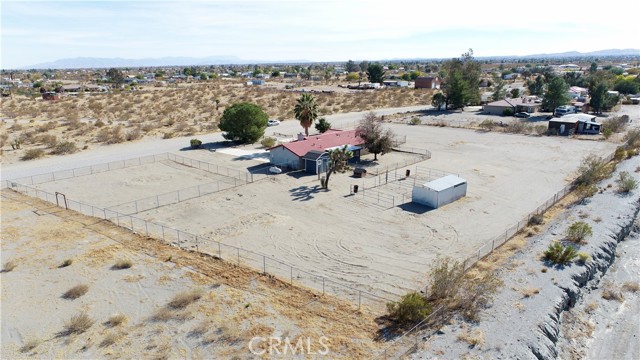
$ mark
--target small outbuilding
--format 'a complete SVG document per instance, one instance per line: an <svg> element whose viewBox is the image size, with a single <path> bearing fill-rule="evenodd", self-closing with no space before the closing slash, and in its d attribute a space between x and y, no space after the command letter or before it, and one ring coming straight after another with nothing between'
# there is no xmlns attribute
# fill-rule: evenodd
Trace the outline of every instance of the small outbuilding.
<svg viewBox="0 0 640 360"><path fill-rule="evenodd" d="M304 168L307 173L314 174L326 173L328 169L329 155L326 151L312 150L305 154L302 158L304 162Z"/></svg>
<svg viewBox="0 0 640 360"><path fill-rule="evenodd" d="M421 185L414 185L412 192L412 202L418 203L424 205L434 208L438 208L455 201L460 198L466 196L467 188L467 182L466 180L454 175L447 175L447 176L431 181Z"/></svg>

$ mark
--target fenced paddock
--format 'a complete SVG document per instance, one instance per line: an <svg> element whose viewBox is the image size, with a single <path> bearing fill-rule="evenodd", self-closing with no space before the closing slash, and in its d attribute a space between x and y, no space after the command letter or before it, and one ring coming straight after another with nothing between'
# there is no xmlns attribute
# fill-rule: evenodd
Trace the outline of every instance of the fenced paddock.
<svg viewBox="0 0 640 360"><path fill-rule="evenodd" d="M352 199L366 203L375 205L383 209L390 209L397 206L411 202L413 188L416 184L420 184L449 175L450 173L443 171L429 168L419 165L404 167L397 167L392 170L388 170L385 172L376 171L377 175L364 177L358 185L358 193L354 192L354 187L350 187L350 194ZM409 174L407 177L407 170Z"/></svg>
<svg viewBox="0 0 640 360"><path fill-rule="evenodd" d="M133 159L52 173L13 180L12 182L25 183L50 192L59 192L71 198L80 199L90 198L93 205L124 214L133 214L158 207L180 202L250 183L263 177L241 169L235 169L174 154L167 153L154 156Z"/></svg>

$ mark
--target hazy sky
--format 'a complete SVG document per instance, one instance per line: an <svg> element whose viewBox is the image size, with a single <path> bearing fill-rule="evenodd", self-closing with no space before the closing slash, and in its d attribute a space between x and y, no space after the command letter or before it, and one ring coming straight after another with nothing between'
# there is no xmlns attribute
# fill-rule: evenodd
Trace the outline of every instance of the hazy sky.
<svg viewBox="0 0 640 360"><path fill-rule="evenodd" d="M517 55L571 51L589 51L613 48L638 48L637 17L640 12L640 0L620 0L613 2L581 2L561 0L512 1L490 0L409 1L377 0L307 1L273 0L145 1L31 1L1 0L1 68L15 68L64 58L85 57L109 57L138 58L176 56L206 57L232 55L243 59L333 61L428 57L454 57L473 47L476 56Z"/></svg>

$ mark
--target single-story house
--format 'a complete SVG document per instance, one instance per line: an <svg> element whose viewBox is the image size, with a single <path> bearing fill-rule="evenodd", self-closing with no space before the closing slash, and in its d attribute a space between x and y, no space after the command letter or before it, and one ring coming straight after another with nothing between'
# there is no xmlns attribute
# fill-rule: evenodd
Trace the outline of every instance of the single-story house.
<svg viewBox="0 0 640 360"><path fill-rule="evenodd" d="M408 81L400 80L386 80L384 81L383 82L383 86L388 87L408 87Z"/></svg>
<svg viewBox="0 0 640 360"><path fill-rule="evenodd" d="M415 80L414 84L414 88L419 89L417 88L436 89L440 89L441 84L441 80L439 77L435 76L436 77L417 77Z"/></svg>
<svg viewBox="0 0 640 360"><path fill-rule="evenodd" d="M448 175L438 179L422 184L415 185L412 190L412 202L428 206L432 208L438 208L442 206L453 202L462 197L466 196L467 188L467 182L466 180L454 175Z"/></svg>
<svg viewBox="0 0 640 360"><path fill-rule="evenodd" d="M492 102L487 104L483 106L483 111L488 114L497 115L503 115L505 110L509 109L513 113L520 112L524 112L533 113L539 111L541 106L541 103L535 101L535 99L530 97L522 97L518 98L506 98L502 100Z"/></svg>
<svg viewBox="0 0 640 360"><path fill-rule="evenodd" d="M299 135L299 140L278 145L269 149L270 157L270 162L275 165L295 170L304 170L309 173L316 174L327 170L328 162L328 150L342 147L346 145L353 153L352 161L359 161L364 141L357 135L356 130L348 130L344 131L331 129L322 134L305 136Z"/></svg>
<svg viewBox="0 0 640 360"><path fill-rule="evenodd" d="M585 114L569 114L561 117L549 120L548 130L552 133L556 133L559 135L567 136L575 134L599 134L602 128L602 124L596 121L596 116Z"/></svg>

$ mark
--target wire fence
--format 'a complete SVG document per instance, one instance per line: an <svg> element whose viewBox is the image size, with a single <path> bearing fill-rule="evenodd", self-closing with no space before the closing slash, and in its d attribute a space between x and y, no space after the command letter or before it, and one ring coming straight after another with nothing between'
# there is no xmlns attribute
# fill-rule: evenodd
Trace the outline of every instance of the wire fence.
<svg viewBox="0 0 640 360"><path fill-rule="evenodd" d="M14 182L29 185L33 185L83 176L91 175L100 173L110 171L149 164L164 160L169 160L168 153L159 154L116 161L88 166L65 170L19 178L10 180ZM4 188L7 182L3 182L2 187Z"/></svg>
<svg viewBox="0 0 640 360"><path fill-rule="evenodd" d="M418 183L422 183L449 175L451 175L451 173L435 169L428 168L416 165L414 169L401 169L399 168L372 176L367 176L357 188L353 184L350 188L350 194L355 198L377 206L383 209L389 209L394 207L412 201L412 189Z"/></svg>
<svg viewBox="0 0 640 360"><path fill-rule="evenodd" d="M209 172L228 177L237 179L246 183L250 183L253 182L253 177L251 172L244 170L233 169L215 164L189 158L171 153L167 153L168 160L170 160L183 165L200 169Z"/></svg>
<svg viewBox="0 0 640 360"><path fill-rule="evenodd" d="M172 192L152 196L108 207L107 210L114 211L127 215L131 215L168 205L175 204L232 188L246 184L245 182L234 178L229 178L234 181L228 181L220 180L191 187L177 190Z"/></svg>
<svg viewBox="0 0 640 360"><path fill-rule="evenodd" d="M390 345L380 351L376 358L385 360L390 359L400 359L418 350L421 342L424 339L420 336L413 336L417 333L430 329L434 331L440 329L446 320L446 309L444 305L441 305L432 312L432 313L417 324L392 341Z"/></svg>
<svg viewBox="0 0 640 360"><path fill-rule="evenodd" d="M73 178L133 167L149 164L161 161L169 160L183 165L200 169L209 172L233 178L249 183L254 181L253 173L243 170L234 169L170 153L158 154L116 161L71 169L58 171L13 179L9 180L18 183L28 185L33 185ZM2 182L2 187L5 187L6 183Z"/></svg>
<svg viewBox="0 0 640 360"><path fill-rule="evenodd" d="M464 260L462 264L464 271L468 270L479 261L491 254L494 250L505 243L528 225L531 218L535 215L540 214L546 211L557 203L574 189L576 183L572 183L567 185L560 190L517 223L505 229L504 235L499 235L491 239L477 249L479 250ZM435 323L435 328L439 328L444 324L446 317L446 309L442 306L412 328L393 341L393 343L383 350L378 357L380 359L399 359L405 357L419 349L420 342L426 340L421 331L425 328L424 324L439 318L443 319L439 323ZM615 151L602 160L607 163L613 160L615 156ZM427 295L429 289L428 284L416 290ZM436 314L440 311L440 316Z"/></svg>
<svg viewBox="0 0 640 360"><path fill-rule="evenodd" d="M330 295L357 304L358 311L364 306L378 312L383 310L389 301L395 300L396 296L389 293L381 295L355 288L321 275L295 267L283 261L263 254L222 243L206 236L193 234L110 209L102 208L71 199L60 193L53 194L15 181L5 180L3 186L24 194L58 205L85 215L100 218L138 234L157 239L165 243L182 249L205 253L234 265L249 267L264 274L274 276L285 282L310 289L321 295Z"/></svg>

